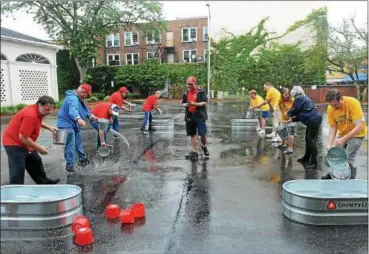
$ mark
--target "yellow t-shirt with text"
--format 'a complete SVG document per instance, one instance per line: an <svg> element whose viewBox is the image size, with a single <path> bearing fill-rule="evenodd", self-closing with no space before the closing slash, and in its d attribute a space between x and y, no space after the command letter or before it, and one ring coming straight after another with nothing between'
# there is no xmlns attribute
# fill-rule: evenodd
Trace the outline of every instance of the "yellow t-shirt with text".
<svg viewBox="0 0 369 254"><path fill-rule="evenodd" d="M254 107L259 105L264 102L264 100L260 95L256 95L255 99L250 98L250 106ZM259 108L263 111L269 111L270 108L268 104L266 104L262 106Z"/></svg>
<svg viewBox="0 0 369 254"><path fill-rule="evenodd" d="M286 116L286 113L291 109L293 104L294 98L292 98L288 101L284 101L282 97L281 100L279 104L280 109L281 113L281 117L282 121L287 121L289 118L289 116Z"/></svg>
<svg viewBox="0 0 369 254"><path fill-rule="evenodd" d="M272 87L267 91L266 96L266 98L264 99L268 100L270 105L273 109L274 110L278 108L278 105L281 98L281 94L280 93L276 88Z"/></svg>
<svg viewBox="0 0 369 254"><path fill-rule="evenodd" d="M365 120L363 112L361 106L360 102L355 98L346 96L343 96L343 105L342 109L335 110L330 104L327 109L328 119L328 124L331 126L337 126L338 132L339 137L345 136L347 134L355 127L355 121L360 120ZM365 137L367 130L366 124L364 121L363 125L364 125L362 130L353 137Z"/></svg>

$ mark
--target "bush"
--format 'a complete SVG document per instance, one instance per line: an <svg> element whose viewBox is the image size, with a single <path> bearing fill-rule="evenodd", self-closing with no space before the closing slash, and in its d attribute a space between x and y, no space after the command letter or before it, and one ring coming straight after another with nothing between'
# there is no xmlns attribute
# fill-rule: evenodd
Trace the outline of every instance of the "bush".
<svg viewBox="0 0 369 254"><path fill-rule="evenodd" d="M27 104L19 104L15 106L14 106L16 110L17 108L17 111L19 111L23 109L23 108L27 106Z"/></svg>
<svg viewBox="0 0 369 254"><path fill-rule="evenodd" d="M128 93L130 94L127 94L125 98L128 99L142 99L145 97L143 95L139 94L134 94Z"/></svg>
<svg viewBox="0 0 369 254"><path fill-rule="evenodd" d="M0 110L1 110L1 114L13 114L17 112L18 111L16 107L17 106L2 106Z"/></svg>
<svg viewBox="0 0 369 254"><path fill-rule="evenodd" d="M99 100L104 100L104 99L106 96L106 94L104 93L93 93L94 97L95 97Z"/></svg>
<svg viewBox="0 0 369 254"><path fill-rule="evenodd" d="M57 101L55 105L56 108L60 108L62 104L63 101Z"/></svg>
<svg viewBox="0 0 369 254"><path fill-rule="evenodd" d="M88 98L84 101L89 102L95 102L99 101L98 98L94 97L96 96L92 96Z"/></svg>
<svg viewBox="0 0 369 254"><path fill-rule="evenodd" d="M102 99L106 102L109 100L110 96L106 96Z"/></svg>

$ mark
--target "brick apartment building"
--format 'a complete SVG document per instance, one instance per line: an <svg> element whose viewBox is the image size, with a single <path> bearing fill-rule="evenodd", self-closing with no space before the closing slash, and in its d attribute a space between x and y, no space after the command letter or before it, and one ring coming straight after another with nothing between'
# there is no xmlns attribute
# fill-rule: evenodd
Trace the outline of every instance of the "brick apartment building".
<svg viewBox="0 0 369 254"><path fill-rule="evenodd" d="M155 32L151 35L146 36L141 34L132 26L132 30L126 30L120 29L119 33L111 34L106 37L106 43L105 47L99 49L99 56L95 64L118 65L134 65L139 64L150 58L159 58L162 63L194 62L199 61L205 61L207 53L208 34L207 17L192 17L190 18L183 18L167 21L168 27L168 31Z"/></svg>

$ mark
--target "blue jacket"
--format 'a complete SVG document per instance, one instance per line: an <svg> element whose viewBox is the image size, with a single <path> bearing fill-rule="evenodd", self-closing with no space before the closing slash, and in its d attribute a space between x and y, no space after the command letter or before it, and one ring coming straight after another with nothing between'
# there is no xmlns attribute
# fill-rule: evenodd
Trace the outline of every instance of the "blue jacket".
<svg viewBox="0 0 369 254"><path fill-rule="evenodd" d="M57 123L56 123L58 128L72 128L79 131L80 127L75 119L79 117L84 120L85 120L91 116L91 113L89 109L85 104L78 96L75 90L69 90L65 92L66 96L58 113L57 119Z"/></svg>
<svg viewBox="0 0 369 254"><path fill-rule="evenodd" d="M291 117L293 122L297 122L299 121L306 125L310 120L322 117L320 113L313 103L309 97L302 95L297 95L294 101L291 109L289 111L287 115Z"/></svg>

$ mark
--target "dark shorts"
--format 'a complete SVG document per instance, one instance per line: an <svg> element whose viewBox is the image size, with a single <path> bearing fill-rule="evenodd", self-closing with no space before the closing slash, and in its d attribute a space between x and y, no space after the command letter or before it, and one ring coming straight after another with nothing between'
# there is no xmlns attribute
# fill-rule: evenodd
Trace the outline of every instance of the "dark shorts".
<svg viewBox="0 0 369 254"><path fill-rule="evenodd" d="M188 121L190 122L186 122L186 128L187 136L197 136L195 135L201 136L205 136L207 133L207 128L206 121L202 121L198 122L194 121Z"/></svg>
<svg viewBox="0 0 369 254"><path fill-rule="evenodd" d="M269 111L263 111L262 114L262 118L269 118Z"/></svg>

